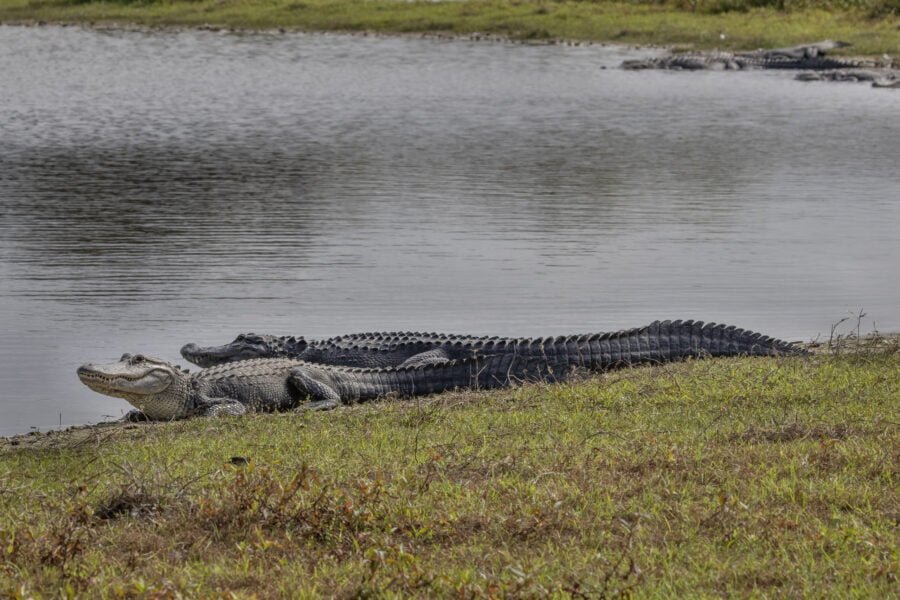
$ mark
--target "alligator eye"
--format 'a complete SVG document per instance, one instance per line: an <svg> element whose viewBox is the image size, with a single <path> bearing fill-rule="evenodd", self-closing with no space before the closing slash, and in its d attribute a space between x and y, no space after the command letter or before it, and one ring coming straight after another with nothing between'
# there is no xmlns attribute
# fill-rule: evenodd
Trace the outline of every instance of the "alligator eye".
<svg viewBox="0 0 900 600"><path fill-rule="evenodd" d="M133 358L133 362L136 363L144 362L145 361L145 357L144 356L139 354L140 355L135 355Z"/></svg>
<svg viewBox="0 0 900 600"><path fill-rule="evenodd" d="M243 334L241 334L237 336L236 341L242 341L245 339L245 335Z"/></svg>
<svg viewBox="0 0 900 600"><path fill-rule="evenodd" d="M130 359L132 355L128 354L130 353L126 353L121 356L120 361L126 361Z"/></svg>

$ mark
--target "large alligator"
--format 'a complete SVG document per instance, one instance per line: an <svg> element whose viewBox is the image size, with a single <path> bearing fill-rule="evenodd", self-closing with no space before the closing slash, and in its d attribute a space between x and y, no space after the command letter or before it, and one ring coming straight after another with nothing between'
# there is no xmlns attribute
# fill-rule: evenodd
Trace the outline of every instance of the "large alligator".
<svg viewBox="0 0 900 600"><path fill-rule="evenodd" d="M413 332L372 332L345 335L318 341L309 341L302 337L250 334L240 334L230 343L220 346L202 347L192 343L182 346L181 353L186 360L203 367L256 358L290 358L312 363L371 368L421 366L444 363L497 352L501 347L509 352L545 354L547 348L564 344L578 336L535 339ZM670 323L656 321L650 327ZM675 321L673 325L680 326L683 321ZM685 321L684 325L691 325L694 321Z"/></svg>
<svg viewBox="0 0 900 600"><path fill-rule="evenodd" d="M251 359L219 365L191 374L156 358L125 354L118 362L106 365L84 365L77 370L82 383L101 393L126 399L140 411L139 415L152 420L172 420L198 415L243 414L249 410L330 409L344 403L363 401L390 394L405 397L430 394L458 388L494 388L527 381L562 381L578 370L601 371L640 364L669 362L690 357L750 355L757 356L793 355L805 353L789 343L730 326L688 321L663 321L644 327L610 333L542 339L501 339L481 343L475 356L437 364L369 369L311 363L288 358Z"/></svg>
<svg viewBox="0 0 900 600"><path fill-rule="evenodd" d="M874 68L881 66L877 61L865 59L835 58L825 56L832 49L850 46L844 42L827 40L822 42L772 50L760 50L749 52L707 52L685 53L647 59L623 61L622 68L629 70L654 69L683 70L730 70L775 69L810 70Z"/></svg>

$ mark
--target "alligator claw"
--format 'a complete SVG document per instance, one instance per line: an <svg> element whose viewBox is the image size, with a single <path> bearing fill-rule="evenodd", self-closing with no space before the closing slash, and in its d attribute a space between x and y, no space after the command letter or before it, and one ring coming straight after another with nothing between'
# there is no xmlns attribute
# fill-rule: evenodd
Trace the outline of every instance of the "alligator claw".
<svg viewBox="0 0 900 600"><path fill-rule="evenodd" d="M331 410L339 407L341 403L332 399L328 399L326 400L321 400L312 402L299 406L294 409L295 412L318 411Z"/></svg>

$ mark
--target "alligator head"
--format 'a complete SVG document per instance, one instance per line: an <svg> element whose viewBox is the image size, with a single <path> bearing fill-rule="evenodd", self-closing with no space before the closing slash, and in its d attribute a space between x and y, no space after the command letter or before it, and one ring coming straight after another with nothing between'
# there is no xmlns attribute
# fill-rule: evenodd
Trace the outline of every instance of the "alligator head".
<svg viewBox="0 0 900 600"><path fill-rule="evenodd" d="M167 420L181 418L188 416L191 404L191 377L189 373L160 359L138 355L124 354L118 362L103 365L85 364L78 368L77 373L81 381L91 389L105 395L123 398L153 420Z"/></svg>
<svg viewBox="0 0 900 600"><path fill-rule="evenodd" d="M201 347L196 344L190 343L181 348L181 355L187 360L201 367L205 368L228 362L234 362L257 358L267 358L285 356L290 352L296 353L301 351L308 345L303 338L263 335L249 333L238 335L235 340L227 344L220 346Z"/></svg>

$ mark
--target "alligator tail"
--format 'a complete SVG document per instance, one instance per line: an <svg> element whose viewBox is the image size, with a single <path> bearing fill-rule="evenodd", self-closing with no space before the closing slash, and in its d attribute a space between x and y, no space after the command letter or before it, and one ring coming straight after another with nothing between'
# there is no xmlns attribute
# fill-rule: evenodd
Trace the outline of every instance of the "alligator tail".
<svg viewBox="0 0 900 600"><path fill-rule="evenodd" d="M593 336L588 339L591 368L604 369L637 364L669 362L693 357L802 355L806 352L790 343L732 326L688 320L684 321L656 321L645 327Z"/></svg>

